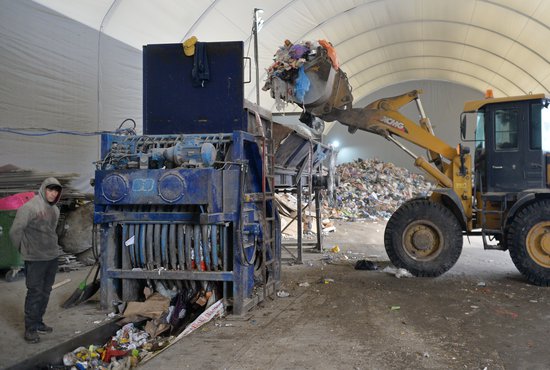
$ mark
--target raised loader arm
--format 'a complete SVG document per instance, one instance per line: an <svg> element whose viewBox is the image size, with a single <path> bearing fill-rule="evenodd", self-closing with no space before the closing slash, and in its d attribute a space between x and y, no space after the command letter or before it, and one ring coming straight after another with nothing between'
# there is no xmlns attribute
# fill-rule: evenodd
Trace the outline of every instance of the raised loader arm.
<svg viewBox="0 0 550 370"><path fill-rule="evenodd" d="M326 121L337 121L348 126L348 130L352 133L359 129L381 135L396 144L415 159L415 165L421 168L435 178L442 187L453 188L453 175L450 165L461 153L434 135L430 121L425 115L419 98L420 90L415 90L398 96L380 99L371 103L363 108L353 108L345 110L335 109L319 117ZM421 116L419 125L400 113L399 109L414 100ZM392 136L397 136L428 150L429 160L414 154ZM461 172L467 172L464 168Z"/></svg>

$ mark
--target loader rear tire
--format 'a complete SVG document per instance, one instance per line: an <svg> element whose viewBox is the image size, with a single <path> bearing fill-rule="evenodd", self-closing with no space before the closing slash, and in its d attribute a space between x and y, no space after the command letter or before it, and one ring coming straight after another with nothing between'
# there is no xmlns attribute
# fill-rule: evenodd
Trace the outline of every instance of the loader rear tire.
<svg viewBox="0 0 550 370"><path fill-rule="evenodd" d="M387 224L384 237L386 251L391 262L397 267L406 269L414 275L421 277L436 277L448 271L456 262L461 254L463 242L462 231L460 224L455 215L447 208L441 204L427 199L414 199L406 202L392 215Z"/></svg>
<svg viewBox="0 0 550 370"><path fill-rule="evenodd" d="M539 286L550 286L550 200L542 200L527 206L515 215L508 229L507 242L511 258L517 269L526 277L529 282Z"/></svg>

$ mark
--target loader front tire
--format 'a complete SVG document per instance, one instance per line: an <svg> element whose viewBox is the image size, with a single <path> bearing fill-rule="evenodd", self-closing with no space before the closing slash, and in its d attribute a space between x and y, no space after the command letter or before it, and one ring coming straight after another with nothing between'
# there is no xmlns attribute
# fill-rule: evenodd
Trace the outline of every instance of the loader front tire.
<svg viewBox="0 0 550 370"><path fill-rule="evenodd" d="M544 200L528 205L516 214L510 224L509 231L507 235L507 243L511 258L517 269L526 277L528 281L536 285L543 286L550 286L550 200Z"/></svg>
<svg viewBox="0 0 550 370"><path fill-rule="evenodd" d="M461 226L455 215L442 204L424 198L410 200L404 203L391 217L386 226L384 238L386 252L391 262L397 267L406 269L414 275L421 277L436 277L448 271L456 262L461 254L463 242Z"/></svg>

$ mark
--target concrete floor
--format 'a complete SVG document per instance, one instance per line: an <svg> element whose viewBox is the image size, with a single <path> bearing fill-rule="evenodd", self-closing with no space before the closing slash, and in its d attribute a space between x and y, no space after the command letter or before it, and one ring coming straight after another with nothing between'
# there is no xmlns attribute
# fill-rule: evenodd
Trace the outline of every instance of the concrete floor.
<svg viewBox="0 0 550 370"><path fill-rule="evenodd" d="M355 260L365 258L378 261L381 268L389 264L382 243L384 223L337 223L337 231L325 238L325 249L338 245L341 253L304 253L304 265L283 262L283 278L281 289L289 293L290 297L271 299L262 303L243 318L228 317L208 324L139 367L145 369L350 369L549 369L550 357L548 353L548 335L550 327L550 290L527 284L512 263L507 252L484 251L479 240L473 238L470 246L465 238L465 248L458 262L449 272L438 278L398 278L382 271L363 271L354 269ZM57 329L37 345L26 344L22 337L24 282L0 283L3 297L1 304L0 368L6 367L81 331L89 330L106 319L106 313L97 310L97 304L93 303L68 310L58 309L60 303L71 293L86 271L71 274L72 283L55 290L45 320ZM65 279L67 274L58 274L58 281ZM310 286L298 286L306 281Z"/></svg>
<svg viewBox="0 0 550 370"><path fill-rule="evenodd" d="M10 283L0 279L0 290L1 294L0 305L0 363L0 369L9 367L50 348L70 339L74 338L103 324L109 319L106 312L100 310L96 297L92 297L90 301L69 309L61 309L61 305L74 291L85 277L90 267L67 273L58 273L56 277L56 283L62 282L67 279L71 279L71 281L53 290L50 297L50 302L44 318L45 323L53 327L54 331L50 334L41 335L41 341L36 344L29 344L24 341L24 303L26 291L24 277Z"/></svg>

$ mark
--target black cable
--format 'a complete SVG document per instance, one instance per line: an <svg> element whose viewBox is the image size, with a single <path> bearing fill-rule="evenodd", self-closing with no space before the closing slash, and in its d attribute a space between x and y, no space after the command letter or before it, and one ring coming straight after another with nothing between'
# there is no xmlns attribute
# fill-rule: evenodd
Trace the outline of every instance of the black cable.
<svg viewBox="0 0 550 370"><path fill-rule="evenodd" d="M127 117L120 125L117 130L113 131L99 131L87 132L67 130L54 130L46 128L36 128L32 127L28 128L20 128L0 127L0 132L4 132L9 133L26 136L44 136L56 134L61 134L79 136L94 136L104 134L120 134L135 135L136 123L133 119ZM128 121L133 122L133 128L122 128L123 124Z"/></svg>
<svg viewBox="0 0 550 370"><path fill-rule="evenodd" d="M118 130L121 130L122 126L128 121L134 122L133 123L133 130L137 129L136 128L136 123L134 119L130 118L127 118L119 125Z"/></svg>

